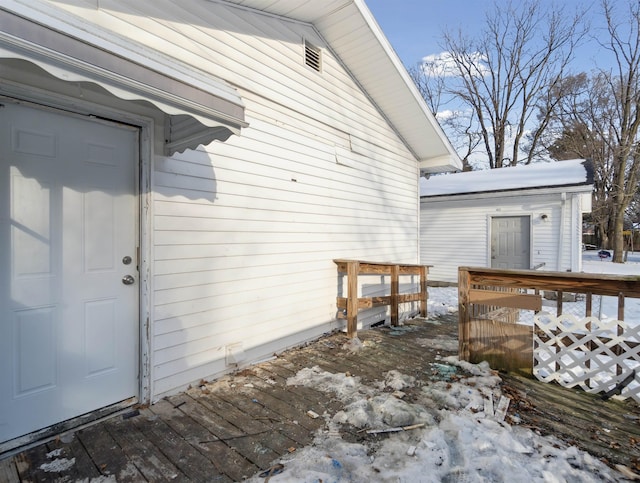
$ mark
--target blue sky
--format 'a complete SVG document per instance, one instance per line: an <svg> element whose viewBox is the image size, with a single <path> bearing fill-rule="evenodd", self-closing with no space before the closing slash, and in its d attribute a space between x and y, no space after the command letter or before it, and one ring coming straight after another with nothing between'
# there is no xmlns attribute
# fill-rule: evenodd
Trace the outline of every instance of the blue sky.
<svg viewBox="0 0 640 483"><path fill-rule="evenodd" d="M418 63L423 56L443 51L438 45L444 28L449 28L457 30L462 26L470 28L472 32L480 28L485 9L493 6L493 0L365 0L373 15L401 59L406 66L412 66Z"/></svg>
<svg viewBox="0 0 640 483"><path fill-rule="evenodd" d="M461 28L472 36L482 28L486 10L493 10L494 0L364 0L402 61L408 67L416 65L425 56L443 51L439 45L443 29L447 28L456 31ZM598 55L596 46L592 45L582 49L580 53L580 68L590 71L594 66L594 60ZM599 11L599 0L560 0L559 5L565 5L570 11L577 6L587 7L591 4L591 10ZM539 0L550 5L554 0ZM595 32L595 27L590 31Z"/></svg>

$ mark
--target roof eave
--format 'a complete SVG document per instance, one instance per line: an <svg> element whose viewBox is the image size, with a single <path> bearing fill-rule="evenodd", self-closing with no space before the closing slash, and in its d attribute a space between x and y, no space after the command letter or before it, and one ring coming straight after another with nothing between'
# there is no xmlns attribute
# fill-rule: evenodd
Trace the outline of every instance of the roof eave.
<svg viewBox="0 0 640 483"><path fill-rule="evenodd" d="M454 172L462 170L462 163L458 155L454 153L453 155L448 154L446 155L423 159L419 159L419 167L421 172L430 174L435 173Z"/></svg>
<svg viewBox="0 0 640 483"><path fill-rule="evenodd" d="M402 113L388 118L393 126L398 130L399 134L410 147L418 160L422 171L432 173L440 172L459 171L463 168L461 159L452 145L423 98L397 54L363 0L354 0L354 4L358 9L384 54L381 58L388 64L387 69L396 73L399 78L399 85L405 86L406 106ZM384 97L380 99L374 99L383 112L391 112L390 107ZM424 122L424 131L417 129L407 129L404 125ZM437 143L426 135L425 131L430 128L437 137Z"/></svg>
<svg viewBox="0 0 640 483"><path fill-rule="evenodd" d="M587 182L577 183L559 185L515 188L453 193L426 195L420 195L420 199L440 200L444 201L448 200L473 199L510 196L523 196L544 194L545 195L551 194L572 193L592 193L594 184Z"/></svg>

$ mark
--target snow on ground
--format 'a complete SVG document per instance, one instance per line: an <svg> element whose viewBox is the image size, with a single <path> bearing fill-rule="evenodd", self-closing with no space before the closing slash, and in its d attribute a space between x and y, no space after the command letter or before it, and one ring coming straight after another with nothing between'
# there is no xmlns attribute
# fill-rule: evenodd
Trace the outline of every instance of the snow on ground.
<svg viewBox="0 0 640 483"><path fill-rule="evenodd" d="M600 259L596 251L585 251L583 254L583 271L589 273L634 276L640 276L640 252L630 252L626 262L622 264L611 262L611 258L605 259ZM625 321L631 326L635 326L640 324L640 299L632 299L630 298L625 301ZM599 308L599 318L605 319L617 317L617 310L618 302L616 297L602 297Z"/></svg>
<svg viewBox="0 0 640 483"><path fill-rule="evenodd" d="M411 404L402 399L402 390L417 385L415 379L395 371L383 374L375 384L365 385L359 378L346 374L331 374L316 367L304 369L288 380L288 384L309 386L318 390L330 392L342 402L342 409L333 414L327 412L322 415L326 422L325 428L317 434L312 444L281 459L269 481L275 482L412 482L576 482L625 481L623 474L608 467L587 453L550 437L543 437L528 429L507 424L493 408L498 407L500 399L499 376L484 363L473 365L459 360L454 356L440 359L438 367L442 377L419 387L419 399ZM585 252L584 270L597 273L640 274L640 253L633 254L625 266L598 259L596 253ZM429 316L453 313L457 312L457 287L429 287ZM347 424L354 426L363 433L362 442L350 442L341 438L339 429ZM256 475L249 482L265 481L265 476ZM379 434L366 432L381 430L395 430ZM456 347L452 339L441 343Z"/></svg>
<svg viewBox="0 0 640 483"><path fill-rule="evenodd" d="M600 259L596 250L591 250L587 251L584 251L582 256L583 262L583 271L589 273L615 274L622 275L640 275L640 252L629 252L626 263L621 264L612 262L610 258L604 259ZM613 250L609 252L613 255Z"/></svg>
<svg viewBox="0 0 640 483"><path fill-rule="evenodd" d="M276 462L274 469L281 472L269 478L270 482L412 482L580 482L621 481L621 475L586 453L550 437L543 437L528 429L507 424L490 409L500 400L499 377L484 363L476 365L458 361L457 357L447 357L440 360L444 377L421 387L417 403L408 403L403 400L401 390L416 385L415 379L394 371L383 375L376 384L366 385L352 375L328 373L316 367L303 369L287 381L291 385L302 385L333 393L343 404L342 409L334 414L324 413L325 429L317 434L312 444ZM346 442L340 435L339 428L347 423L362 431L364 443ZM365 433L381 429L395 430L384 434ZM248 481L265 481L265 477L257 475ZM445 377L455 371L457 378Z"/></svg>

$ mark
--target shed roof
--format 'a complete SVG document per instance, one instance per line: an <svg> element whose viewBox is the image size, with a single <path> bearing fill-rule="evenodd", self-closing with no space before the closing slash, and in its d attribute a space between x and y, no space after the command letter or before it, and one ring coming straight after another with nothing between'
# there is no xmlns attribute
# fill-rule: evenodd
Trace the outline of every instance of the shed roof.
<svg viewBox="0 0 640 483"><path fill-rule="evenodd" d="M420 191L421 197L425 197L522 190L527 189L537 189L579 186L587 187L593 185L593 167L591 161L582 159L566 160L567 161L545 162L499 169L465 172L433 176L428 179L420 178Z"/></svg>
<svg viewBox="0 0 640 483"><path fill-rule="evenodd" d="M313 25L376 105L418 160L421 168L427 172L438 172L460 170L462 166L460 159L414 84L408 73L363 0L226 0L231 3Z"/></svg>

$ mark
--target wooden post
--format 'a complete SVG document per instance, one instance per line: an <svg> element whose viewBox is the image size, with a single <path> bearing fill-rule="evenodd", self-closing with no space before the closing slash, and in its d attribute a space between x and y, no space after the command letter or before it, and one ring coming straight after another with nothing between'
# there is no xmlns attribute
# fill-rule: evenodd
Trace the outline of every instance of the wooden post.
<svg viewBox="0 0 640 483"><path fill-rule="evenodd" d="M347 336L354 339L357 335L358 294L358 285L359 261L349 261L347 264L347 282L348 288L347 311Z"/></svg>
<svg viewBox="0 0 640 483"><path fill-rule="evenodd" d="M585 317L590 318L592 315L592 293L586 293L585 308ZM585 366L588 372L590 371L591 365L590 363L591 359L591 353L593 349L594 345L591 340L587 345L589 351L585 359ZM592 328L592 324L590 320L586 325L586 328L590 336ZM591 387L590 383L591 383L590 379L586 379L585 382L586 386L590 388Z"/></svg>
<svg viewBox="0 0 640 483"><path fill-rule="evenodd" d="M399 265L391 265L391 297L391 309L390 307L391 315L391 326L399 326L399 305L398 301L399 287Z"/></svg>
<svg viewBox="0 0 640 483"><path fill-rule="evenodd" d="M618 295L618 308L617 315L618 321L622 322L624 321L624 317L625 295L621 291ZM617 336L622 337L624 333L623 324L619 323L617 329ZM617 367L617 375L622 375L623 371L623 367L620 363ZM619 343L615 352L618 356L622 354L622 348Z"/></svg>
<svg viewBox="0 0 640 483"><path fill-rule="evenodd" d="M562 315L563 307L563 302L564 292L562 291L557 291L557 298L556 302L557 308L557 312L556 316L558 317Z"/></svg>
<svg viewBox="0 0 640 483"><path fill-rule="evenodd" d="M422 265L419 270L420 276L420 311L421 317L426 318L427 316L427 306L428 298L427 285L427 281L428 267Z"/></svg>
<svg viewBox="0 0 640 483"><path fill-rule="evenodd" d="M458 312L459 324L459 358L462 360L468 361L470 357L470 307L469 300L470 278L469 272L459 267L458 282L458 295L459 307Z"/></svg>

